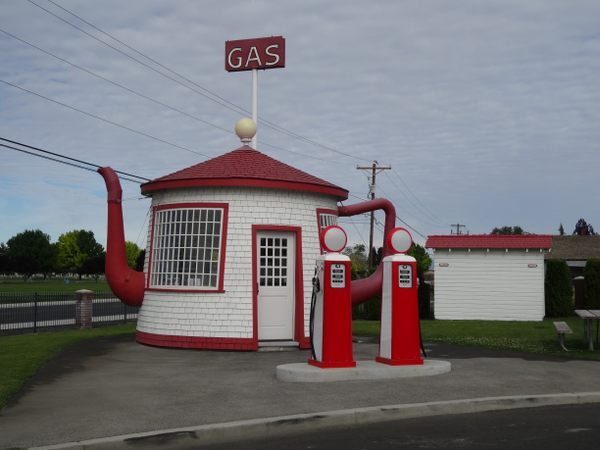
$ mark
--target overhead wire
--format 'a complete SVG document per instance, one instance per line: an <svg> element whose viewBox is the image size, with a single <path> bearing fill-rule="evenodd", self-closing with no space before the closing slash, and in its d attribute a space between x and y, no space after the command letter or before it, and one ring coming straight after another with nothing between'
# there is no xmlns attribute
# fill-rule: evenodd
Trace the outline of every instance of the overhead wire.
<svg viewBox="0 0 600 450"><path fill-rule="evenodd" d="M363 243L366 249L368 246L359 229L355 223L354 222L351 216L344 216L343 219L348 219L354 228L358 235L360 239ZM343 202L341 202L339 203L343 205ZM341 219L342 219L342 217L338 218Z"/></svg>
<svg viewBox="0 0 600 450"><path fill-rule="evenodd" d="M60 61L73 67L90 75L120 88L139 97L143 98L154 103L205 124L234 135L233 131L215 124L168 104L135 90L86 68L72 62L42 48L19 37L1 28L0 27L0 32L14 39L39 51Z"/></svg>
<svg viewBox="0 0 600 450"><path fill-rule="evenodd" d="M195 86L231 107L233 111L248 113L248 111L228 100L211 90L200 85L187 77L163 64L157 60L143 53L132 46L121 40L70 10L51 0L46 0L50 3L84 23L100 33L119 43L128 49L148 60L170 73ZM124 53L124 55L131 58L131 55ZM103 41L99 41L107 45L111 46ZM207 96L210 100L215 101L214 99ZM33 2L29 2L32 3L41 8L41 7ZM225 106L222 103L218 102L221 106ZM53 14L55 17L60 18L60 17ZM140 63L138 60L134 59L136 62ZM45 11L51 13L47 10L42 8ZM92 34L87 36L94 37Z"/></svg>
<svg viewBox="0 0 600 450"><path fill-rule="evenodd" d="M204 93L197 90L171 76L160 71L148 64L134 57L120 49L93 35L82 28L38 4L32 0L26 0L31 4L51 15L66 24L76 29L82 33L119 53L124 56L130 59L160 75L207 98L208 98L237 113L241 112L240 110L226 105L224 105L208 96Z"/></svg>
<svg viewBox="0 0 600 450"><path fill-rule="evenodd" d="M197 121L230 134L235 135L233 131L208 121L178 108L135 90L131 88L97 73L91 70L74 63L66 59L44 49L5 30L0 27L0 32L22 43L62 62L88 74L135 95L163 107ZM262 145L273 149L325 162L331 163L332 161L309 154L299 152L274 145L261 140Z"/></svg>
<svg viewBox="0 0 600 450"><path fill-rule="evenodd" d="M421 237L424 239L427 239L427 237L411 225L401 218L396 214L396 219L398 220ZM367 201L369 200L351 193L349 193L349 197L350 196L363 201Z"/></svg>
<svg viewBox="0 0 600 450"><path fill-rule="evenodd" d="M415 200L421 207L423 212L427 214L433 220L439 224L439 226L442 226L442 222L437 215L422 202L415 194L410 187L398 173L393 167L392 170L398 180L403 184L407 191ZM384 175L389 178L392 183L402 192L405 192L400 187L395 184L394 178L389 174L385 173Z"/></svg>
<svg viewBox="0 0 600 450"><path fill-rule="evenodd" d="M0 147L6 148L34 156L66 165L81 169L92 172L96 172L96 170L92 168L76 164L71 162L65 161L59 159L44 155L37 154L33 152L15 147L10 145L0 143ZM132 182L137 184L141 184L141 181L130 178L126 176L120 175L119 178L123 180Z"/></svg>
<svg viewBox="0 0 600 450"><path fill-rule="evenodd" d="M121 124L73 106L57 100L23 87L0 78L0 82L17 89L54 103L93 118L131 132L176 148L208 158L212 157L205 154L191 149L187 147L176 144L155 136L151 135L147 133Z"/></svg>
<svg viewBox="0 0 600 450"><path fill-rule="evenodd" d="M126 43L110 34L66 8L51 0L46 0L99 32L138 54L167 71L186 81L187 84L159 70L88 32L82 28L38 4L32 0L27 0L28 2L86 35L156 73L228 109L238 113L251 114L246 109L241 107L193 81L143 53ZM261 123L274 130L287 135L338 154L360 161L370 161L367 159L350 154L318 142L259 117ZM188 85L198 86L204 92L199 91ZM215 97L209 96L206 92Z"/></svg>
<svg viewBox="0 0 600 450"><path fill-rule="evenodd" d="M51 155L65 159L74 162L91 166L95 168L94 170L101 168L102 166L79 159L74 158L54 152L12 140L6 138L0 137L0 140L24 147L43 153ZM136 175L123 171L115 170L116 173L126 176L139 179L143 181L150 181L150 179L148 178Z"/></svg>
<svg viewBox="0 0 600 450"><path fill-rule="evenodd" d="M419 211L420 217L414 216L416 215L411 214L412 217L431 226L438 227L444 227L441 224L432 222L431 220L426 217L428 216L423 216L421 212L420 213ZM385 189L383 189L379 184L378 187L384 195L391 198L391 194L390 196ZM414 205L410 200L405 194L403 194L405 199L414 207ZM403 193L401 190L399 192Z"/></svg>

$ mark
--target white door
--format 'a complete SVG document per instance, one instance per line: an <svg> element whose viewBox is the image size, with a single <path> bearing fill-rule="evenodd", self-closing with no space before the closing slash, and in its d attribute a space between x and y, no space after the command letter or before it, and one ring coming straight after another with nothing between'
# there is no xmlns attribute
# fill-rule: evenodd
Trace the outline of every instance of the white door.
<svg viewBox="0 0 600 450"><path fill-rule="evenodd" d="M258 340L293 340L294 298L295 250L295 235L291 232L280 232L262 231L257 234L257 248L258 322Z"/></svg>

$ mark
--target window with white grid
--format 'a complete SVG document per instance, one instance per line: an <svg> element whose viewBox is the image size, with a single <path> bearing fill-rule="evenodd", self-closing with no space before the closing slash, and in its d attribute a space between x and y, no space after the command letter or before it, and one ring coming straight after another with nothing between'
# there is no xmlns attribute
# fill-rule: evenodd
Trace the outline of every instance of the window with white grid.
<svg viewBox="0 0 600 450"><path fill-rule="evenodd" d="M319 218L320 230L322 230L329 226L333 225L337 225L338 218L339 217L333 214L321 213L320 215L319 213Z"/></svg>
<svg viewBox="0 0 600 450"><path fill-rule="evenodd" d="M219 280L221 267L224 208L201 208L177 208L158 210L155 216L150 285L152 287L170 289L201 289L216 290L219 286Z"/></svg>
<svg viewBox="0 0 600 450"><path fill-rule="evenodd" d="M260 262L259 267L260 273L259 282L260 286L286 287L288 279L288 238L283 238L260 237Z"/></svg>

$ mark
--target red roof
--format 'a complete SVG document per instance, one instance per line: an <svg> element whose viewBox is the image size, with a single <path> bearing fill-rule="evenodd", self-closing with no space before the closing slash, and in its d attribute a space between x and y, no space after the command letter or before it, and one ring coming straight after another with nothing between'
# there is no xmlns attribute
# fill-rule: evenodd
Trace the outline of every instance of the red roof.
<svg viewBox="0 0 600 450"><path fill-rule="evenodd" d="M160 190L202 186L246 186L314 192L331 195L343 200L348 199L348 191L342 188L283 163L247 146L238 149L217 157L148 182L141 186L142 193L146 194Z"/></svg>
<svg viewBox="0 0 600 450"><path fill-rule="evenodd" d="M435 235L429 236L424 247L431 248L472 249L476 248L495 249L531 249L536 248L548 249L552 248L552 235L537 235L533 234L523 235L511 235L487 234L485 235Z"/></svg>

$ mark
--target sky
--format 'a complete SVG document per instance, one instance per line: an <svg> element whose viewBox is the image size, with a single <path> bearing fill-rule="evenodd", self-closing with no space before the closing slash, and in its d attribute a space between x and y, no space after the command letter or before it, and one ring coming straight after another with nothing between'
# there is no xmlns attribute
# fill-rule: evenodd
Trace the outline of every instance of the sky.
<svg viewBox="0 0 600 450"><path fill-rule="evenodd" d="M427 235L451 233L450 224L461 223L470 234L489 233L494 227L518 225L530 233L557 234L560 223L570 234L581 216L600 230L598 169L600 164L600 1L481 1L477 0L425 1L210 1L101 0L93 2L62 0L0 0L0 137L153 179L240 147L232 127L245 114L234 106L250 110L251 73L224 71L224 41L276 35L286 38L286 67L258 72L258 151L350 190L349 205L368 195L367 172L356 168L376 162L393 167L377 175L376 196L390 199L416 242L423 244ZM61 233L76 229L92 230L100 244L106 241L106 192L100 175L0 147L0 243L26 229L42 229L55 242ZM123 180L126 239L144 247L150 200L141 196L138 184ZM368 216L359 216L341 221L353 244L368 241ZM377 216L376 244L381 241L382 216ZM268 127L263 120L284 129L283 133ZM101 33L99 29L118 39L120 43ZM88 35L108 42L112 49Z"/></svg>

